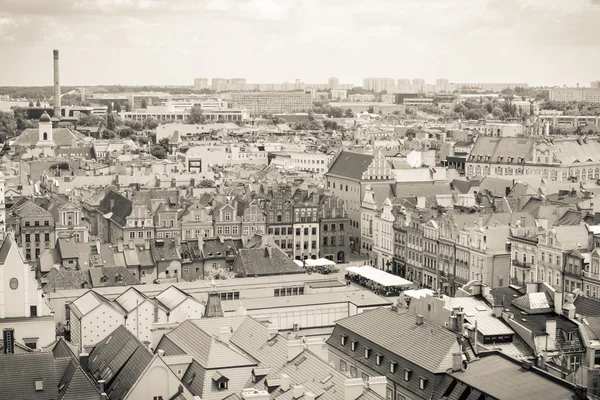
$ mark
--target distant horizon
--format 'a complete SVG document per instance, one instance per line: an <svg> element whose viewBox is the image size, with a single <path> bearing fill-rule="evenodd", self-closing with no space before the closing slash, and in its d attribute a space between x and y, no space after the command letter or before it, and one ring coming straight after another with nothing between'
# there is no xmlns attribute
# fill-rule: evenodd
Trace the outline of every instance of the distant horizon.
<svg viewBox="0 0 600 400"><path fill-rule="evenodd" d="M44 86L53 84L52 49L60 49L61 86L125 85L130 86L189 86L197 77L245 77L251 82L279 83L292 82L299 77L308 83L327 82L328 77L337 76L340 82L361 86L364 77L421 77L431 84L438 78L446 76L455 82L526 82L533 87L589 86L592 81L600 80L600 49L595 28L600 17L600 0L412 0L372 0L369 4L355 0L170 0L64 0L50 3L40 0L3 0L0 12L0 51L5 62L0 63L0 86Z"/></svg>

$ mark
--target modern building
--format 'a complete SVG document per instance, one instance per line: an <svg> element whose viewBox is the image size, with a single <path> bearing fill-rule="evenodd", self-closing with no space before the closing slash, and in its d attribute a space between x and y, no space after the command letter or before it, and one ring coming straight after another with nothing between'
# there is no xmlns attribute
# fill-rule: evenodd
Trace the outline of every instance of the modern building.
<svg viewBox="0 0 600 400"><path fill-rule="evenodd" d="M251 115L263 114L286 113L302 111L308 110L312 108L312 98L310 94L294 92L291 93L248 92L244 93L231 93L231 101L235 107L246 109Z"/></svg>
<svg viewBox="0 0 600 400"><path fill-rule="evenodd" d="M580 87L582 88L555 88L549 90L549 96L550 100L560 102L586 102L596 104L600 104L600 88L595 87L589 88Z"/></svg>
<svg viewBox="0 0 600 400"><path fill-rule="evenodd" d="M337 89L337 88L339 84L339 79L335 77L332 77L328 79L328 87L331 89Z"/></svg>
<svg viewBox="0 0 600 400"><path fill-rule="evenodd" d="M200 90L207 89L209 88L208 79L204 78L195 78L194 81L194 90Z"/></svg>

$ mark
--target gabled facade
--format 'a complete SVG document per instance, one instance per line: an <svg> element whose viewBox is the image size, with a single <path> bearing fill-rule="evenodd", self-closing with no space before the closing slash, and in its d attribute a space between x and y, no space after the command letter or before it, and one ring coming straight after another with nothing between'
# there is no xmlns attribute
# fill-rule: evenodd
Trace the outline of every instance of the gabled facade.
<svg viewBox="0 0 600 400"><path fill-rule="evenodd" d="M158 206L154 218L155 234L157 239L166 239L178 237L181 235L181 228L178 216L177 206L171 207L164 202Z"/></svg>
<svg viewBox="0 0 600 400"><path fill-rule="evenodd" d="M373 250L375 262L374 266L382 270L390 271L392 263L394 247L394 242L393 225L395 218L393 214L393 206L390 199L386 198L383 203L383 205L374 216L373 243Z"/></svg>
<svg viewBox="0 0 600 400"><path fill-rule="evenodd" d="M293 232L294 250L293 255L296 260L312 259L318 259L320 254L319 249L320 245L319 234L319 224L318 205L309 200L309 201L294 204L293 209Z"/></svg>
<svg viewBox="0 0 600 400"><path fill-rule="evenodd" d="M322 257L329 259L337 263L345 263L349 256L348 252L353 250L355 244L350 241L349 229L350 221L344 202L336 196L327 196L322 199L319 207L320 225L321 247L320 252Z"/></svg>
<svg viewBox="0 0 600 400"><path fill-rule="evenodd" d="M238 213L238 204L237 200L233 199L224 204L218 202L213 211L213 218L215 231L217 236L238 237L241 235L241 217Z"/></svg>
<svg viewBox="0 0 600 400"><path fill-rule="evenodd" d="M242 234L247 237L251 237L258 233L263 235L266 231L266 215L263 208L263 204L257 199L253 199L245 206L242 218Z"/></svg>
<svg viewBox="0 0 600 400"><path fill-rule="evenodd" d="M10 211L14 218L15 238L17 242L23 249L26 262L36 261L44 249L53 249L55 245L55 222L52 214L32 201L24 198L12 207Z"/></svg>
<svg viewBox="0 0 600 400"><path fill-rule="evenodd" d="M373 246L374 228L375 218L377 214L377 204L375 200L375 194L370 185L366 185L364 189L364 196L361 203L361 222L360 226L361 230L361 252L366 255L367 258L372 259L373 257Z"/></svg>
<svg viewBox="0 0 600 400"><path fill-rule="evenodd" d="M275 242L289 257L293 257L295 249L294 242L293 215L293 203L290 198L291 194L288 189L284 187L273 189L272 197L265 202L266 224L266 230L267 234L272 235Z"/></svg>
<svg viewBox="0 0 600 400"><path fill-rule="evenodd" d="M89 242L89 231L88 226L83 223L83 212L82 207L76 205L70 202L65 202L57 207L58 218L56 220L56 224L55 229L57 238L69 238L77 242Z"/></svg>
<svg viewBox="0 0 600 400"><path fill-rule="evenodd" d="M11 233L8 233L0 249L0 300L0 329L12 329L12 335L17 343L36 349L51 343L55 338L55 332L54 319L49 308L42 297L43 292L36 279L35 273L24 260Z"/></svg>
<svg viewBox="0 0 600 400"><path fill-rule="evenodd" d="M182 240L196 240L199 238L215 237L215 233L213 227L213 220L211 207L204 205L198 200L187 206L183 213L179 217L182 233Z"/></svg>

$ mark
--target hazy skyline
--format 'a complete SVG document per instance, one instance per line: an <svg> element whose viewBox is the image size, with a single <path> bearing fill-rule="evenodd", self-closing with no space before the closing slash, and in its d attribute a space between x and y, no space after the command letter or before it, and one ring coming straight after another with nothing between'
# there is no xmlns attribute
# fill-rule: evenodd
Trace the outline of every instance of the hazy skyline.
<svg viewBox="0 0 600 400"><path fill-rule="evenodd" d="M330 76L337 76L341 83L361 84L364 77L423 78L430 84L437 78L447 78L452 82L526 82L532 85L589 85L591 80L600 80L600 42L595 28L600 17L600 0L340 0L53 0L0 0L0 85L52 85L52 49L61 50L61 85L127 84L134 85L192 85L195 77L246 78L249 83L292 82L296 77L307 83L326 83Z"/></svg>

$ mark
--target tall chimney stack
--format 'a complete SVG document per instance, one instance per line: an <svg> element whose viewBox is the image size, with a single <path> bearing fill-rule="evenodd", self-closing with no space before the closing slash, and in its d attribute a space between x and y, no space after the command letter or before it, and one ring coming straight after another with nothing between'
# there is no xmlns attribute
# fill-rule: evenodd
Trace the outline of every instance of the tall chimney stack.
<svg viewBox="0 0 600 400"><path fill-rule="evenodd" d="M60 89L59 68L59 50L53 50L54 58L54 117L60 119L61 115L61 93Z"/></svg>

